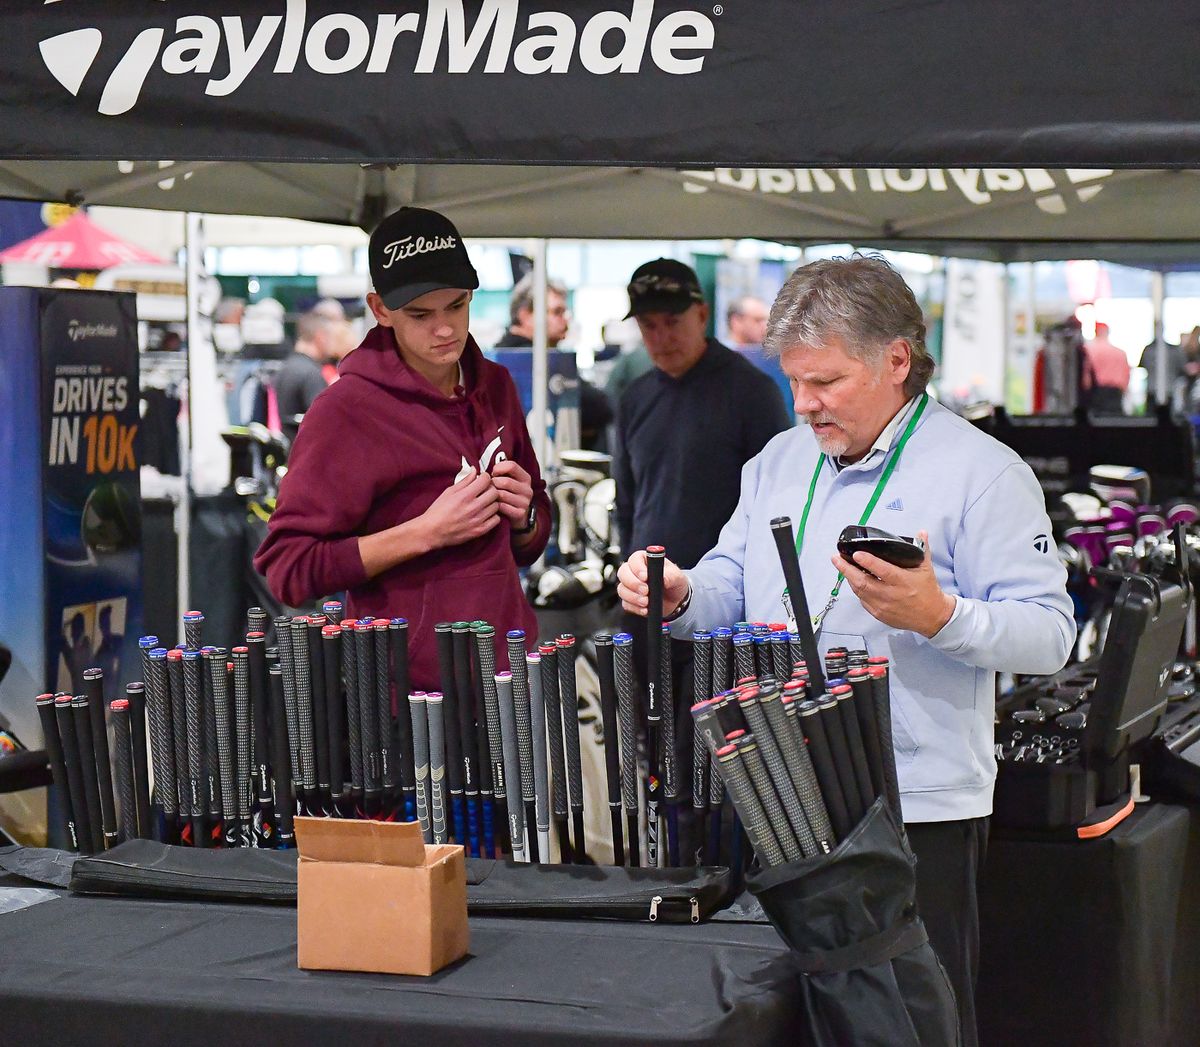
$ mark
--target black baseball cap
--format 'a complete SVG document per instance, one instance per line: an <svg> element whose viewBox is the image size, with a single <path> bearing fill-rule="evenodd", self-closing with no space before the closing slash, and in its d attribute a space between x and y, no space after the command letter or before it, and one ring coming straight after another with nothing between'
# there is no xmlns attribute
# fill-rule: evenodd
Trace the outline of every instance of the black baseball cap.
<svg viewBox="0 0 1200 1047"><path fill-rule="evenodd" d="M628 286L630 308L625 318L656 312L682 313L692 306L705 301L696 273L691 267L674 259L660 258L644 264L635 271Z"/></svg>
<svg viewBox="0 0 1200 1047"><path fill-rule="evenodd" d="M371 235L368 249L370 274L374 288L389 309L398 309L429 291L451 288L477 289L480 281L457 229L446 217L432 210L413 207L404 207L386 216Z"/></svg>

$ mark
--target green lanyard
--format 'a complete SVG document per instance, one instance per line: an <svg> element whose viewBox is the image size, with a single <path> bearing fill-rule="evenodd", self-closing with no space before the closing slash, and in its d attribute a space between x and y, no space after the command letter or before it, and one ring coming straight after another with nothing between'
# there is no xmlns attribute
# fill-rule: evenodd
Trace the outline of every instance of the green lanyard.
<svg viewBox="0 0 1200 1047"><path fill-rule="evenodd" d="M907 443L913 432L928 402L928 393L923 393L908 423L889 460L859 521L860 526L865 525L872 513L898 463ZM821 453L813 474L795 542L798 557L802 549L806 527L825 455ZM845 576L839 572L828 603L817 620L821 621L836 600Z"/></svg>

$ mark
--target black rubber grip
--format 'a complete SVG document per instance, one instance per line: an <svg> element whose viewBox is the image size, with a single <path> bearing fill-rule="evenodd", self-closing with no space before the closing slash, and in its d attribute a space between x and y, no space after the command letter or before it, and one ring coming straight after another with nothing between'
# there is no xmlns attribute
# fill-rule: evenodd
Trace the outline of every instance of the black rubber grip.
<svg viewBox="0 0 1200 1047"><path fill-rule="evenodd" d="M760 693L758 703L771 729L798 797L807 824L812 833L807 836L797 833L798 840L807 858L828 852L832 847L832 829L805 743L793 719L789 719L781 703L779 688L773 687Z"/></svg>
<svg viewBox="0 0 1200 1047"><path fill-rule="evenodd" d="M442 723L444 735L446 760L445 774L452 805L454 796L458 796L461 807L463 790L463 763L458 714L458 699L454 668L453 639L452 623L437 623L435 628L442 698ZM469 842L464 839L455 841L465 846Z"/></svg>
<svg viewBox="0 0 1200 1047"><path fill-rule="evenodd" d="M734 742L750 780L761 803L769 825L787 861L796 861L805 856L791 825L791 820L785 812L780 797L777 793L771 776L761 755L761 750L754 735L743 735Z"/></svg>
<svg viewBox="0 0 1200 1047"><path fill-rule="evenodd" d="M111 703L110 708L115 754L116 780L116 795L119 807L118 838L123 842L137 837L137 817L133 783L132 748L129 721L129 702L125 699L117 699Z"/></svg>
<svg viewBox="0 0 1200 1047"><path fill-rule="evenodd" d="M825 686L820 657L803 583L791 520L786 515L770 520L770 525L777 549L799 641L816 693L823 693Z"/></svg>
<svg viewBox="0 0 1200 1047"><path fill-rule="evenodd" d="M362 754L361 717L359 704L356 645L353 621L347 620L342 623L340 641L347 734L347 740L352 792L361 794L364 783Z"/></svg>
<svg viewBox="0 0 1200 1047"><path fill-rule="evenodd" d="M153 769L154 798L169 820L176 816L178 796L175 771L174 750L171 726L171 711L167 677L166 651L156 647L148 653L145 678L147 703L151 733L151 754Z"/></svg>
<svg viewBox="0 0 1200 1047"><path fill-rule="evenodd" d="M101 853L105 848L105 840L102 825L102 817L96 773L94 740L92 735L89 702L87 695L78 695L73 698L71 706L83 783L83 797L86 808L92 853Z"/></svg>
<svg viewBox="0 0 1200 1047"><path fill-rule="evenodd" d="M235 720L228 688L227 660L223 657L207 659L216 728L216 739L220 786L221 811L225 826L225 839L231 842L240 842L235 829L237 820L237 744L235 734Z"/></svg>
<svg viewBox="0 0 1200 1047"><path fill-rule="evenodd" d="M668 627L664 626L660 635L661 706L662 710L661 729L661 756L664 800L675 801L679 796L678 753L675 736L676 730L672 652L672 642Z"/></svg>
<svg viewBox="0 0 1200 1047"><path fill-rule="evenodd" d="M146 718L147 708L144 682L132 682L126 685L126 699L129 703L128 713L130 726L132 770L135 808L137 815L137 837L150 839L153 834L150 794L150 778L148 765L147 732Z"/></svg>
<svg viewBox="0 0 1200 1047"><path fill-rule="evenodd" d="M817 703L810 699L799 704L797 712L798 722L806 738L807 745L834 834L834 844L845 838L852 826L845 799L835 768L832 754Z"/></svg>
<svg viewBox="0 0 1200 1047"><path fill-rule="evenodd" d="M167 654L166 663L171 710L177 807L179 818L191 817L190 796L187 783L188 767L188 751L186 705L181 652L177 650Z"/></svg>
<svg viewBox="0 0 1200 1047"><path fill-rule="evenodd" d="M549 644L539 646L542 691L546 716L549 761L551 780L551 813L557 819L567 815L569 806L566 773L561 704L559 692L558 661L557 647Z"/></svg>
<svg viewBox="0 0 1200 1047"><path fill-rule="evenodd" d="M848 744L835 698L828 691L818 702L819 714L825 730L836 773L845 799L851 827L859 821L867 809L859 792Z"/></svg>
<svg viewBox="0 0 1200 1047"><path fill-rule="evenodd" d="M710 754L701 736L699 725L694 724L693 734L692 789L692 806L697 812L707 807ZM693 637L693 664L694 696L698 703L711 695L711 667L712 645L711 635L706 632L694 632Z"/></svg>
<svg viewBox="0 0 1200 1047"><path fill-rule="evenodd" d="M294 825L295 797L293 791L286 732L275 724L282 725L285 715L282 666L276 661L268 665L268 689L272 727L271 737L274 795L280 843L286 847L294 846Z"/></svg>
<svg viewBox="0 0 1200 1047"><path fill-rule="evenodd" d="M291 623L292 664L295 683L295 696L301 778L306 793L315 793L317 782L311 682L311 666L308 648L308 632L307 621L302 617L296 617Z"/></svg>
<svg viewBox="0 0 1200 1047"><path fill-rule="evenodd" d="M772 866L784 864L785 860L784 854L769 825L767 817L736 746L727 744L717 758L721 778L727 785L731 799L753 847L763 865Z"/></svg>
<svg viewBox="0 0 1200 1047"><path fill-rule="evenodd" d="M83 765L76 735L74 714L71 696L61 695L54 699L55 717L62 749L69 796L70 809L72 813L75 847L81 854L95 854L84 786Z"/></svg>
<svg viewBox="0 0 1200 1047"><path fill-rule="evenodd" d="M293 787L294 793L301 786L303 778L300 757L300 737L296 706L294 661L293 660L291 630L291 617L279 616L274 619L277 640L278 660L282 675L281 680L284 695L285 709Z"/></svg>
<svg viewBox="0 0 1200 1047"><path fill-rule="evenodd" d="M608 806L609 806L615 866L624 865L618 714L618 702L615 673L613 637L609 634L604 633L594 636L601 712Z"/></svg>
<svg viewBox="0 0 1200 1047"><path fill-rule="evenodd" d="M507 648L512 676L512 688L518 747L519 772L522 800L527 804L535 802L532 734L530 716L530 699L528 683L528 669L525 659L524 634L519 637L507 636Z"/></svg>
<svg viewBox="0 0 1200 1047"><path fill-rule="evenodd" d="M233 678L234 682L235 764L235 796L239 836L241 846L251 846L253 842L251 820L253 787L252 774L253 750L251 701L249 687L249 671L248 652L243 648L236 648L230 653L234 668Z"/></svg>
<svg viewBox="0 0 1200 1047"><path fill-rule="evenodd" d="M402 792L405 796L415 798L416 786L416 773L409 696L411 692L411 683L409 663L409 624L404 618L392 618L389 623L391 634L392 674L395 686L397 714L396 719L396 741L400 783Z"/></svg>
<svg viewBox="0 0 1200 1047"><path fill-rule="evenodd" d="M204 768L204 754L203 717L201 687L201 656L197 650L184 650L182 658L187 749L188 810L193 822L194 833L200 828L196 821L203 817L204 809L202 779ZM193 837L193 846L207 846L207 840Z"/></svg>
<svg viewBox="0 0 1200 1047"><path fill-rule="evenodd" d="M902 822L903 818L895 759L890 702L889 675L886 663L871 669L871 683L874 702L874 713L879 738L886 798L897 820Z"/></svg>
<svg viewBox="0 0 1200 1047"><path fill-rule="evenodd" d="M336 797L343 795L346 785L347 759L347 743L345 722L346 710L345 699L342 688L341 647L341 628L335 625L323 628L321 641L329 753L329 771L331 794Z"/></svg>
<svg viewBox="0 0 1200 1047"><path fill-rule="evenodd" d="M873 803L875 796L874 788L867 762L865 747L855 710L855 703L853 689L849 687L838 687L835 695L859 794L863 804L864 813Z"/></svg>
<svg viewBox="0 0 1200 1047"><path fill-rule="evenodd" d="M100 668L88 668L83 671L84 688L88 698L88 707L91 720L90 724L94 749L95 772L101 813L101 824L104 846L107 850L117 844L118 838L105 711L106 707L104 696L104 674Z"/></svg>
<svg viewBox="0 0 1200 1047"><path fill-rule="evenodd" d="M57 825L59 832L58 839L66 838L70 849L78 850L75 821L71 806L66 764L56 718L54 696L50 694L44 694L35 699L43 736L43 746L47 756L58 803L49 805L56 808L60 815Z"/></svg>
<svg viewBox="0 0 1200 1047"><path fill-rule="evenodd" d="M381 788L378 727L375 692L374 649L371 626L360 621L354 628L355 653L358 694L359 725L362 749L363 783L364 795L374 801Z"/></svg>
<svg viewBox="0 0 1200 1047"><path fill-rule="evenodd" d="M394 795L398 789L400 782L395 754L395 727L392 716L391 685L391 675L392 655L390 645L390 630L381 619L372 625L374 643L375 673L376 724L378 737L381 787Z"/></svg>
<svg viewBox="0 0 1200 1047"><path fill-rule="evenodd" d="M329 700L326 687L325 650L322 640L322 631L327 622L323 614L308 617L307 640L310 684L312 699L312 726L314 745L314 770L317 788L322 797L323 803L328 801L332 783L328 713ZM259 753L258 737L259 727L257 711L255 717L255 759L257 765ZM263 743L264 771L267 742L264 737Z"/></svg>
<svg viewBox="0 0 1200 1047"><path fill-rule="evenodd" d="M206 799L206 810L210 820L214 824L222 818L222 804L216 720L211 688L211 677L209 666L215 654L216 648L206 647L201 650L201 690L204 746L203 786ZM222 651L221 663L224 670L224 655Z"/></svg>

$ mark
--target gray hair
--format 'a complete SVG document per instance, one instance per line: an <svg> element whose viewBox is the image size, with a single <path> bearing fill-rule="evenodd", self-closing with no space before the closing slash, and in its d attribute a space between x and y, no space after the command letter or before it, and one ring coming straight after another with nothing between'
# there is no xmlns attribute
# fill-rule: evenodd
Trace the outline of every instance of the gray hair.
<svg viewBox="0 0 1200 1047"><path fill-rule="evenodd" d="M874 366L881 362L886 348L896 339L904 339L911 348L910 372L905 382L905 391L910 397L924 390L936 368L925 344L926 330L923 313L912 292L898 272L879 255L855 255L818 261L798 268L786 281L771 308L763 348L774 357L798 345L825 346L830 335L842 338L850 355Z"/></svg>
<svg viewBox="0 0 1200 1047"><path fill-rule="evenodd" d="M511 293L510 304L510 322L516 325L519 321L519 314L525 310L532 312L533 306L533 273L528 273L517 282ZM566 299L568 292L566 286L560 282L552 279L547 279L547 298L550 293L555 293Z"/></svg>
<svg viewBox="0 0 1200 1047"><path fill-rule="evenodd" d="M297 340L307 342L313 342L322 331L332 328L336 323L343 322L335 320L327 313L313 309L301 315L296 322L296 332Z"/></svg>

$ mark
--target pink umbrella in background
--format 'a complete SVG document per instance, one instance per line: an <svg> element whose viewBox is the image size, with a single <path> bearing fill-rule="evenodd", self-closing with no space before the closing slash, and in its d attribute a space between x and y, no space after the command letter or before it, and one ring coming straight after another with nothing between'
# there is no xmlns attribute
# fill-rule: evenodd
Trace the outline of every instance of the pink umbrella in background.
<svg viewBox="0 0 1200 1047"><path fill-rule="evenodd" d="M162 263L162 259L144 248L123 240L94 223L84 212L79 211L61 224L46 230L1 252L0 264L21 263L40 265L53 269L86 270L101 270L117 264L138 262Z"/></svg>

